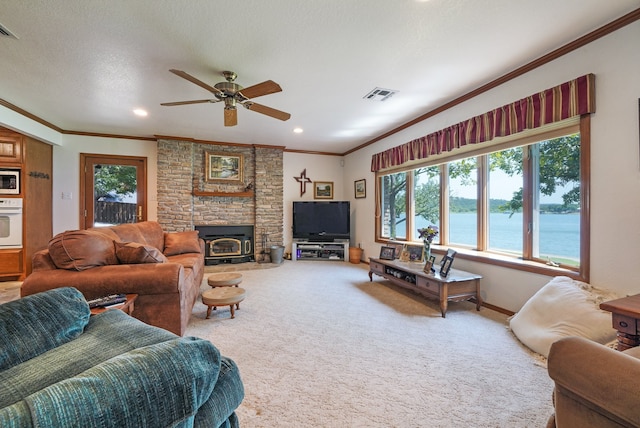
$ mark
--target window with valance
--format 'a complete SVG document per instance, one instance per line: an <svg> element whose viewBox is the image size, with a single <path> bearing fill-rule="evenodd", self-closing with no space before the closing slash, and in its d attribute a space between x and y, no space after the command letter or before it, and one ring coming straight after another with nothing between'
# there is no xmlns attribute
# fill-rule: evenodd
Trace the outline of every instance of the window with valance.
<svg viewBox="0 0 640 428"><path fill-rule="evenodd" d="M594 75L589 74L377 154L373 156L371 169L376 172L376 238L380 243L392 239L409 242L418 241L417 228L425 226L425 221L441 228L437 243L443 251L448 247L455 247L462 258L489 260L493 263L530 271L566 275L588 281L589 227L589 138L590 116L595 110ZM571 220L565 232L574 237L569 249L568 240L553 244L560 238L549 220L552 214L568 214L561 220ZM505 235L500 229L504 219L498 212L506 211L513 226L507 243L497 238ZM506 186L507 182L512 182L511 197L497 197L499 187Z"/></svg>

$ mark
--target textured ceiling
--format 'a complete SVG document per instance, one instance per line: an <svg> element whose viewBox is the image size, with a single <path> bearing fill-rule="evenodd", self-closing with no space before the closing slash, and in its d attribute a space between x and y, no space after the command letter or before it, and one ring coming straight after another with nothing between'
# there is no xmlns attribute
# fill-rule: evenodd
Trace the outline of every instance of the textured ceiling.
<svg viewBox="0 0 640 428"><path fill-rule="evenodd" d="M639 7L640 0L428 0L324 0L312 2L289 0L247 0L234 2L214 0L67 0L61 1L3 0L0 5L0 23L18 38L0 38L0 98L64 130L145 137L167 135L214 141L285 146L289 149L343 153L523 65ZM284 92L258 97L257 102L292 114L286 123L240 107L237 127L223 127L223 103L162 107L161 102L213 98L207 91L169 72L169 68L182 70L211 85L224 80L220 72L230 69L238 74L237 83L246 87L270 79L280 84ZM399 91L383 103L362 98L375 87ZM145 108L150 114L144 119L131 114L134 108ZM293 134L294 127L304 128L304 134Z"/></svg>

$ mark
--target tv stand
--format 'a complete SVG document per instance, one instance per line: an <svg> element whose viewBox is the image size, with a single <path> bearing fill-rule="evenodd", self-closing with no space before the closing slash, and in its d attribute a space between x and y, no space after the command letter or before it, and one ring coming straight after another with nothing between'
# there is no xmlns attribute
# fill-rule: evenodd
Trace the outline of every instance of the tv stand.
<svg viewBox="0 0 640 428"><path fill-rule="evenodd" d="M292 260L318 260L347 261L349 245L349 242L329 242L307 241L301 242L292 242Z"/></svg>

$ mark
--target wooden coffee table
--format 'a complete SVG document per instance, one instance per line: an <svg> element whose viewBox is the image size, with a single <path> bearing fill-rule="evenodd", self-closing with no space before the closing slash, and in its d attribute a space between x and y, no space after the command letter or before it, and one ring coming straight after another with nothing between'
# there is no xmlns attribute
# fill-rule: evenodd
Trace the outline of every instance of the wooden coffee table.
<svg viewBox="0 0 640 428"><path fill-rule="evenodd" d="M134 308L134 303L138 296L138 294L126 294L126 301L122 303L114 305L107 307L98 307L90 309L91 315L95 315L113 309L117 309L121 310L129 315L132 315Z"/></svg>
<svg viewBox="0 0 640 428"><path fill-rule="evenodd" d="M376 258L370 258L370 269L369 273L370 281L373 281L373 274L380 276L399 286L409 289L428 298L438 299L442 318L446 316L449 301L456 301L475 300L476 310L480 310L482 303L480 292L480 285L481 275L463 271L451 269L447 277L443 277L438 273L424 273L423 268L423 263L403 262L396 260L384 260Z"/></svg>

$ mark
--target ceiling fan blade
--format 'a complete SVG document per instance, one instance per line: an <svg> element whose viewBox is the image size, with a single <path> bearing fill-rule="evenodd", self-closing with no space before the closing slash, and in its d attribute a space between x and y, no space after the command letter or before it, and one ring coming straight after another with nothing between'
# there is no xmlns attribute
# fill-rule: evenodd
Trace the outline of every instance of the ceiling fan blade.
<svg viewBox="0 0 640 428"><path fill-rule="evenodd" d="M231 108L225 108L224 111L224 126L236 126L237 124L237 111L235 107Z"/></svg>
<svg viewBox="0 0 640 428"><path fill-rule="evenodd" d="M245 88L238 92L245 98L249 99L270 94L280 92L283 90L278 84L271 80L267 80L267 81Z"/></svg>
<svg viewBox="0 0 640 428"><path fill-rule="evenodd" d="M219 102L221 100L215 99L207 99L203 100L199 100L185 101L175 102L161 103L162 106L173 106L182 105L193 104L210 102L211 103Z"/></svg>
<svg viewBox="0 0 640 428"><path fill-rule="evenodd" d="M203 82L187 73L183 71L174 69L170 69L169 71L207 90L215 94L219 94L223 92L208 84Z"/></svg>
<svg viewBox="0 0 640 428"><path fill-rule="evenodd" d="M284 121L288 120L291 116L290 114L270 107L252 102L247 102L243 104L247 109Z"/></svg>

